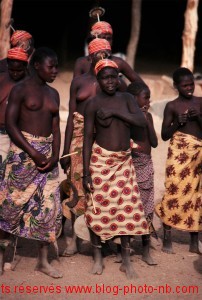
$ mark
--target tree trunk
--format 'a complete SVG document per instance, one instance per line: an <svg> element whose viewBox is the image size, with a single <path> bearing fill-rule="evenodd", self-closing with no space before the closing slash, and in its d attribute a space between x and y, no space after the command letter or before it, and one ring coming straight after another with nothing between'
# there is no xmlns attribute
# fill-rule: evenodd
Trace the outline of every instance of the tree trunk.
<svg viewBox="0 0 202 300"><path fill-rule="evenodd" d="M0 59L2 59L6 57L7 56L7 52L10 47L10 27L7 28L7 24L8 24L11 18L12 9L13 5L13 0L0 0Z"/></svg>
<svg viewBox="0 0 202 300"><path fill-rule="evenodd" d="M181 67L185 67L193 71L194 67L194 63L195 43L196 35L198 28L198 6L199 0L187 0L187 5L185 13L185 23L182 37L183 45Z"/></svg>
<svg viewBox="0 0 202 300"><path fill-rule="evenodd" d="M127 47L126 56L126 60L131 67L134 68L135 64L135 59L137 47L139 39L140 32L141 16L141 8L142 0L132 0L131 19L132 19L131 24L131 30L130 39Z"/></svg>

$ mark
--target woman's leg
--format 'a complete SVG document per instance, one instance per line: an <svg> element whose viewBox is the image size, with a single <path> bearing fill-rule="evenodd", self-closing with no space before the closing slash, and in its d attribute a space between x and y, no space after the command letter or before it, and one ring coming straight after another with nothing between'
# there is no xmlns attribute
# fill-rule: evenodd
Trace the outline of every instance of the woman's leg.
<svg viewBox="0 0 202 300"><path fill-rule="evenodd" d="M43 242L39 242L39 247L38 262L36 268L36 270L40 271L51 277L55 278L59 278L63 277L63 275L62 273L51 266L48 261L48 253L49 243Z"/></svg>
<svg viewBox="0 0 202 300"><path fill-rule="evenodd" d="M93 231L89 230L90 232L91 241L93 249L93 254L94 264L91 272L93 273L91 274L98 274L98 275L102 274L104 266L103 263L102 253L101 248L102 248L101 244L101 240L99 236L96 235Z"/></svg>
<svg viewBox="0 0 202 300"><path fill-rule="evenodd" d="M134 269L131 263L130 256L130 237L126 235L127 236L121 236L121 249L122 259L122 263L120 267L120 271L125 272L128 279L131 279L135 277L138 277L134 270Z"/></svg>

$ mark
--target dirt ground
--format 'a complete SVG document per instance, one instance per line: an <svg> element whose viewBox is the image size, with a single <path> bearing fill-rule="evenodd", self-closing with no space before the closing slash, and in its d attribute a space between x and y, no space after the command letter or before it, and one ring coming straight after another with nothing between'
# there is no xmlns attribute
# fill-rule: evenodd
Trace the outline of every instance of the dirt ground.
<svg viewBox="0 0 202 300"><path fill-rule="evenodd" d="M20 299L31 300L58 299L56 300L71 299L80 299L84 300L93 299L156 299L201 299L202 295L202 256L188 252L189 244L189 234L173 230L173 243L175 254L170 255L161 251L162 235L162 228L160 220L155 216L154 223L156 229L159 237L158 241L153 238L152 241L151 253L157 264L156 266L149 266L141 260L141 255L142 247L140 238L136 238L133 243L135 252L131 257L135 269L138 276L139 277L131 281L126 279L125 274L119 271L119 264L115 262L115 253L105 247L105 256L104 260L105 268L102 275L92 275L90 271L92 263L91 252L91 248L88 243L84 243L80 249L80 253L70 257L61 257L57 260L56 253L53 247L50 250L50 257L51 264L57 267L65 275L60 279L53 279L41 273L34 270L37 259L37 243L34 241L30 241L19 239L17 250L17 254L21 256L21 260L14 271L9 270L4 272L0 282L0 299L11 299L16 300ZM158 147L152 151L155 173L155 202L160 201L164 190L164 175L165 165L168 143L161 140L160 136L160 132L163 108L166 102L174 97L175 93L170 82L170 78L160 75L154 75L140 74L149 85L151 89L152 99L151 111L153 114L155 127L158 135L159 143ZM72 76L72 72L60 72L57 79L52 85L59 91L61 99L61 125L62 141L61 152L63 148L65 126L67 115L69 86ZM59 252L62 253L66 246L67 239L63 238L59 238ZM196 94L201 95L201 88L197 85ZM60 173L61 180L65 177L62 171ZM200 238L202 242L202 236Z"/></svg>

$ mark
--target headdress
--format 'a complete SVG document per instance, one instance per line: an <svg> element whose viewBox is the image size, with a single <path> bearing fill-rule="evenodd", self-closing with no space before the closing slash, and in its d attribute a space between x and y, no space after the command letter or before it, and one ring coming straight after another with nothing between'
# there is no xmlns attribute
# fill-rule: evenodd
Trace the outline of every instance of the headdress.
<svg viewBox="0 0 202 300"><path fill-rule="evenodd" d="M10 49L9 49L7 54L7 58L10 59L14 60L18 60L27 62L28 60L28 56L24 49L23 49L19 47L15 47Z"/></svg>
<svg viewBox="0 0 202 300"><path fill-rule="evenodd" d="M95 68L95 74L97 75L99 71L100 71L104 68L106 67L110 67L114 68L118 70L118 65L113 61L109 59L104 59L100 60L96 63Z"/></svg>
<svg viewBox="0 0 202 300"><path fill-rule="evenodd" d="M99 51L106 50L110 50L111 52L111 47L109 43L106 39L96 38L90 42L88 46L88 48L89 54L91 54Z"/></svg>
<svg viewBox="0 0 202 300"><path fill-rule="evenodd" d="M103 16L105 12L105 9L101 7L96 7L92 8L89 12L89 16L94 19L97 19L97 21L100 21L100 16Z"/></svg>
<svg viewBox="0 0 202 300"><path fill-rule="evenodd" d="M32 38L32 35L29 33L25 31L21 30L16 30L12 35L10 41L12 46L15 47L19 41L23 40L27 40Z"/></svg>
<svg viewBox="0 0 202 300"><path fill-rule="evenodd" d="M91 28L91 34L94 36L99 36L97 35L104 33L102 34L107 34L107 33L112 35L113 33L113 31L111 25L107 22L103 21L99 21L95 23L94 23Z"/></svg>

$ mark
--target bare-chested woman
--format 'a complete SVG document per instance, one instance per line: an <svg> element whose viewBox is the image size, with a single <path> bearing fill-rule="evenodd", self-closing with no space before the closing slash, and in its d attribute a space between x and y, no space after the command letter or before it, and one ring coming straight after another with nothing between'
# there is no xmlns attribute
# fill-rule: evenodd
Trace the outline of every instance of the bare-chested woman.
<svg viewBox="0 0 202 300"><path fill-rule="evenodd" d="M73 199L73 193L71 189L70 193L70 199L63 202L63 210L64 216L69 219L71 218L74 224L74 215L79 216L85 213L86 200L85 193L82 182L83 166L83 158L82 154L83 148L83 139L84 117L84 111L87 103L100 89L95 75L94 68L97 61L104 57L108 56L111 50L111 46L107 40L96 38L89 45L89 50L91 62L91 69L86 73L73 79L71 83L70 90L69 110L69 114L66 126L64 148L63 155L77 152L78 153L66 158L61 159L61 165L65 173L66 173L70 166L70 175L71 181L77 190L79 199L77 205L69 213L68 205L68 201ZM77 252L76 236L73 232L72 240L71 238L63 254L65 256L72 255ZM127 87L123 80L119 80L119 90L124 91Z"/></svg>
<svg viewBox="0 0 202 300"><path fill-rule="evenodd" d="M42 47L37 49L33 55L31 63L33 67L33 74L21 83L13 87L10 94L6 111L6 129L11 139L11 144L6 163L5 177L0 186L0 246L0 272L3 273L3 265L4 247L3 243L9 242L5 240L5 233L9 233L18 236L39 241L39 252L37 268L40 271L54 278L59 278L63 275L50 265L47 258L49 244L55 241L61 228L61 216L62 218L59 188L59 171L57 166L59 157L60 143L59 110L59 96L58 92L47 84L53 82L58 72L58 61L56 53L52 50L46 47Z"/></svg>
<svg viewBox="0 0 202 300"><path fill-rule="evenodd" d="M35 49L34 46L34 40L32 36L29 32L22 30L16 30L12 35L10 39L10 44L11 48L12 48L16 47L21 48L27 53L28 57L28 67L27 71L30 72L31 70L29 67L29 63L31 59L31 57ZM7 64L7 58L3 58L5 59L0 60L0 73L3 73L8 71Z"/></svg>
<svg viewBox="0 0 202 300"><path fill-rule="evenodd" d="M193 95L195 87L193 74L188 68L178 68L173 74L173 83L179 94L177 98L167 104L165 108L161 134L163 140L170 140L168 151L166 167L165 191L163 199L155 208L157 214L163 222L164 232L163 246L162 250L167 253L173 253L171 234L171 228L190 232L190 238L191 236L189 251L199 253L198 238L198 234L202 229L202 185L201 181L202 173L202 98Z"/></svg>
<svg viewBox="0 0 202 300"><path fill-rule="evenodd" d="M11 90L14 85L19 82L26 77L27 68L28 56L25 51L21 48L13 48L8 50L7 58L6 59L8 72L0 73L0 91L1 89L0 98L0 138L1 142L0 153L0 172L3 173L3 165L1 165L5 159L7 155L10 144L10 139L6 131L5 124L5 116L8 99Z"/></svg>
<svg viewBox="0 0 202 300"><path fill-rule="evenodd" d="M105 241L113 238L117 236L121 238L122 258L121 271L126 272L127 277L130 279L134 277L135 273L130 261L130 236L148 234L148 227L135 176L135 170L132 161L130 139L130 125L134 125L142 127L146 127L146 119L134 100L131 94L117 91L118 83L118 66L111 60L105 59L99 61L95 67L97 77L101 90L94 98L89 101L85 109L84 122L84 169L83 182L85 190L92 195L87 203L87 208L85 214L86 223L90 230L91 240L93 248L94 262L92 270L92 274L101 274L103 270L103 263L101 251L101 241ZM95 139L94 136L94 126L95 128Z"/></svg>
<svg viewBox="0 0 202 300"><path fill-rule="evenodd" d="M112 47L113 37L113 31L111 25L107 22L103 21L99 21L92 25L89 41L89 42L96 38L96 37L100 38L105 39L109 42L111 47ZM126 61L122 58L112 54L112 51L110 54L110 59L114 61L118 65L119 69L119 72L125 76L130 82L139 81L143 81L141 77L134 71ZM74 68L73 76L75 77L83 74L88 72L90 70L91 66L91 61L90 54L86 56L80 57L76 60Z"/></svg>

